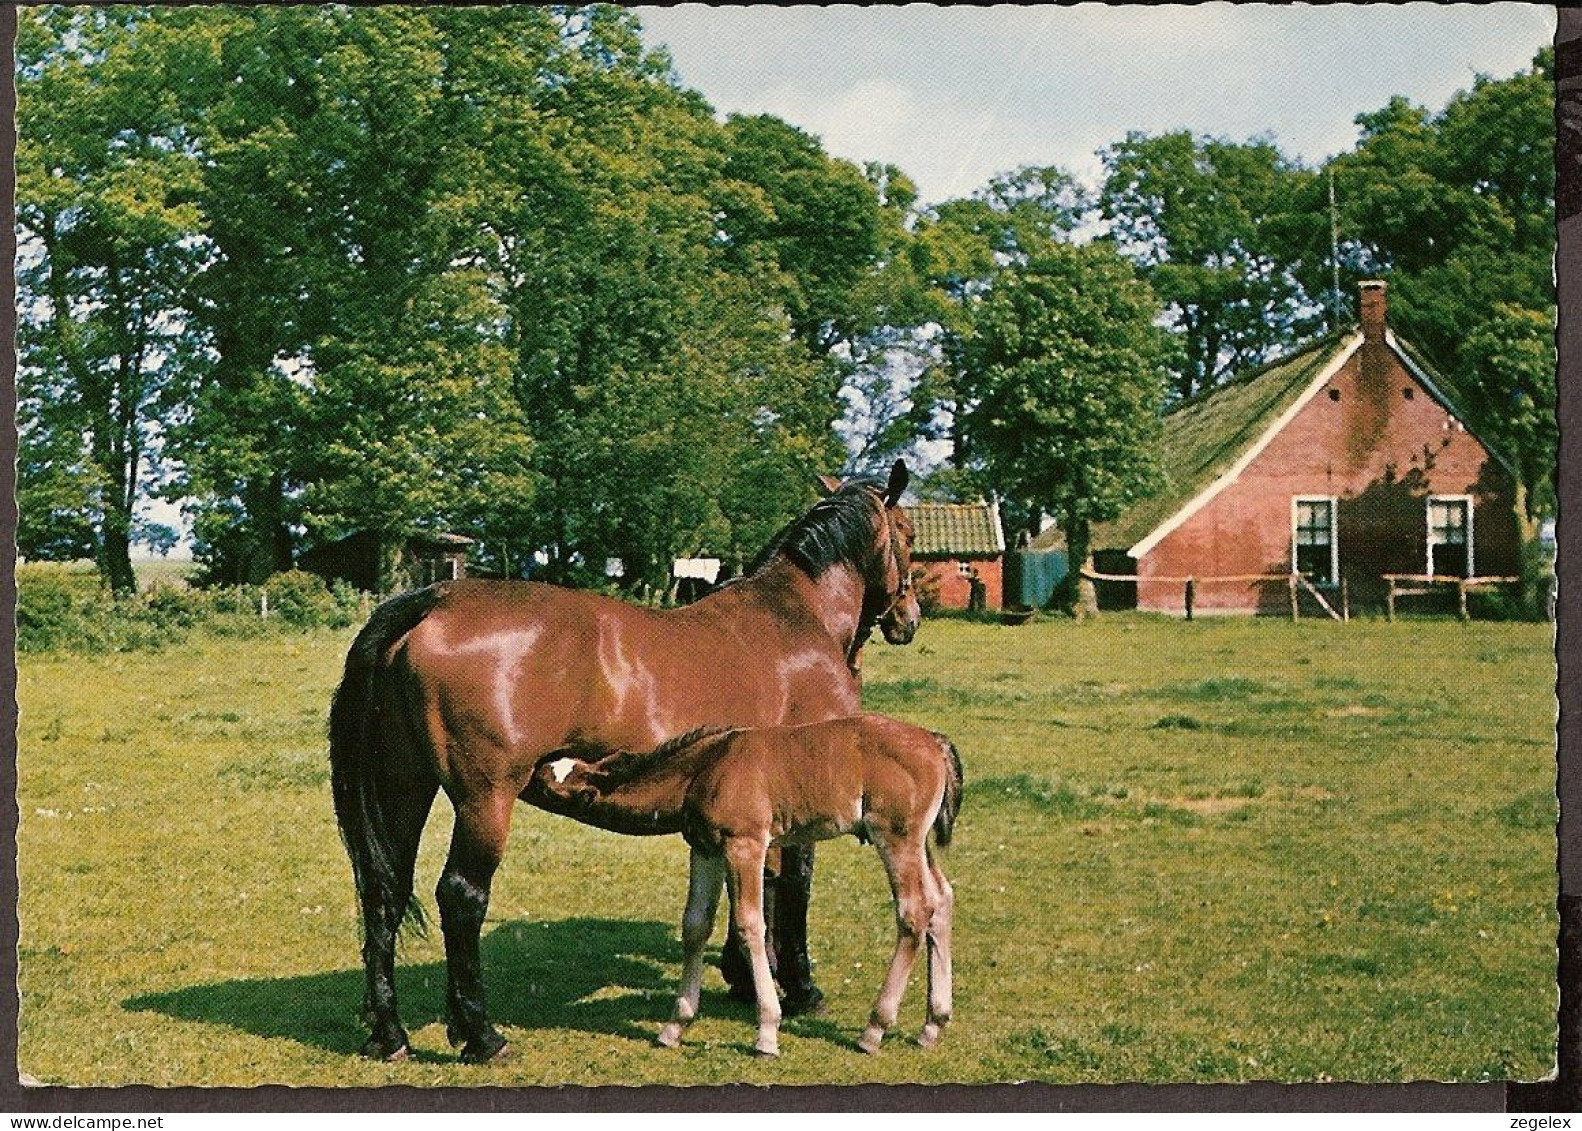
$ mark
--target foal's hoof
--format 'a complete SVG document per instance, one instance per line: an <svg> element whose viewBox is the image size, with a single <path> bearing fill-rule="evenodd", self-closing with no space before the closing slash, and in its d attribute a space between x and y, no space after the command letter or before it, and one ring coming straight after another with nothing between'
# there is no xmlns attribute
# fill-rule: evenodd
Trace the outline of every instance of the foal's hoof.
<svg viewBox="0 0 1582 1131"><path fill-rule="evenodd" d="M760 1038L755 1045L754 1054L757 1058L767 1059L778 1058L780 1054L777 1040L768 1040Z"/></svg>
<svg viewBox="0 0 1582 1131"><path fill-rule="evenodd" d="M787 993L781 1004L783 1017L808 1016L818 1016L828 1012L824 994L815 986L809 985L805 990Z"/></svg>
<svg viewBox="0 0 1582 1131"><path fill-rule="evenodd" d="M869 1025L857 1041L857 1047L860 1051L871 1055L877 1053L881 1046L885 1030Z"/></svg>
<svg viewBox="0 0 1582 1131"><path fill-rule="evenodd" d="M682 1028L680 1024L671 1021L663 1027L656 1037L656 1044L662 1047L675 1049L680 1047L681 1041Z"/></svg>
<svg viewBox="0 0 1582 1131"><path fill-rule="evenodd" d="M460 1058L462 1062L473 1064L497 1064L510 1060L514 1054L503 1036L492 1031L468 1041L461 1051Z"/></svg>
<svg viewBox="0 0 1582 1131"><path fill-rule="evenodd" d="M931 1021L923 1027L917 1038L917 1044L924 1049L931 1049L937 1046L942 1036L943 1031L941 1025Z"/></svg>

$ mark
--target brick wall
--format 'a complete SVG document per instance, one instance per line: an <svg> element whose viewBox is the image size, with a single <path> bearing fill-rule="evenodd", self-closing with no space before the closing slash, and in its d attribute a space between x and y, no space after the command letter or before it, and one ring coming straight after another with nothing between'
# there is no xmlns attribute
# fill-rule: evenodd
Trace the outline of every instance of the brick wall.
<svg viewBox="0 0 1582 1131"><path fill-rule="evenodd" d="M940 607L954 609L965 609L969 607L970 589L969 579L960 573L960 563L958 559L913 563L924 570L925 584L938 584ZM1003 563L1001 557L989 560L973 560L968 562L985 584L987 609L998 610L1003 606Z"/></svg>

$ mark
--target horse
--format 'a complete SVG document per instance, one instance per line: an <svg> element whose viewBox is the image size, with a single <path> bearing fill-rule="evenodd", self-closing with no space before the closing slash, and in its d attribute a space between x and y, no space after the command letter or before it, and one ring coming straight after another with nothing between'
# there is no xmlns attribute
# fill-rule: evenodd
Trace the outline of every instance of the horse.
<svg viewBox="0 0 1582 1131"><path fill-rule="evenodd" d="M689 891L682 928L685 967L673 1017L658 1033L658 1044L678 1048L683 1030L698 1015L704 947L712 932L722 882L728 887L733 920L748 945L758 1006L757 1054L777 1057L781 1014L768 964L763 903L763 873L766 854L774 846L811 842L848 834L875 845L887 871L895 904L898 939L886 978L857 1048L876 1054L886 1031L895 1024L906 984L925 937L929 955L927 1020L917 1042L927 1049L936 1045L952 1012L951 936L954 893L929 846L949 844L961 799L963 775L959 753L945 736L878 714L794 726L693 732L647 753L616 752L591 761L572 747L543 757L527 787L537 805L611 831L639 835L681 832L691 849Z"/></svg>
<svg viewBox="0 0 1582 1131"><path fill-rule="evenodd" d="M360 1052L374 1059L399 1060L409 1055L408 1035L400 1024L394 984L395 940L404 920L424 921L413 893L417 847L436 795L443 789L456 814L449 851L436 891L447 965L447 1036L465 1062L486 1062L508 1055L507 1042L487 1018L478 946L493 878L505 848L515 803L543 753L576 743L607 749L646 749L703 725L767 726L848 716L860 709L859 653L875 625L892 644L909 643L921 618L909 577L913 527L899 499L909 476L897 459L887 480L825 481L826 496L777 534L744 576L689 606L663 610L632 605L602 595L529 582L464 579L397 595L376 608L349 650L329 715L331 785L337 822L351 862L360 911L369 1037ZM806 906L812 866L811 848L787 848L776 882L780 980L787 991L787 1009L808 1010L820 1001L806 953Z"/></svg>

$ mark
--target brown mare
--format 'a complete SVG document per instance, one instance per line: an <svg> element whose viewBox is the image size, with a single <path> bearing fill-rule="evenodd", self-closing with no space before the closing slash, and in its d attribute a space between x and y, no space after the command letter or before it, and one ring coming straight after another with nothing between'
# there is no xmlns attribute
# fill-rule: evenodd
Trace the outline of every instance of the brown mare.
<svg viewBox="0 0 1582 1131"><path fill-rule="evenodd" d="M615 753L590 762L572 750L554 752L542 759L525 795L537 805L599 827L638 835L681 831L691 849L689 893L683 921L684 973L673 1019L659 1032L658 1043L674 1048L699 1009L705 943L712 932L722 882L728 887L734 923L749 947L759 1012L758 1054L777 1056L780 1011L768 963L763 905L763 866L770 847L817 841L849 833L876 846L890 879L898 930L896 950L859 1048L873 1054L896 1019L907 981L926 937L929 957L927 1021L918 1039L925 1048L936 1044L951 1014L951 957L952 889L930 850L929 842L949 844L962 792L960 755L946 737L884 716L871 714L796 726L692 734L645 754Z"/></svg>
<svg viewBox="0 0 1582 1131"><path fill-rule="evenodd" d="M399 1021L393 977L395 938L404 915L415 913L413 863L435 794L442 788L456 811L451 847L436 892L446 952L448 1035L466 1061L487 1061L504 1054L507 1042L487 1020L478 946L493 877L505 848L514 805L542 755L557 748L646 749L701 726L770 726L848 716L859 710L858 653L875 623L891 643L908 643L920 619L909 578L912 526L898 500L908 478L903 462L896 461L887 484L865 479L841 485L778 535L746 577L687 607L656 611L590 593L525 582L458 581L403 594L378 607L351 647L330 718L332 790L361 905L370 1038L362 1050L366 1056L397 1060L408 1054L408 1038ZM811 847L782 853L775 924L787 1009L807 1008L821 997L812 982L805 935Z"/></svg>

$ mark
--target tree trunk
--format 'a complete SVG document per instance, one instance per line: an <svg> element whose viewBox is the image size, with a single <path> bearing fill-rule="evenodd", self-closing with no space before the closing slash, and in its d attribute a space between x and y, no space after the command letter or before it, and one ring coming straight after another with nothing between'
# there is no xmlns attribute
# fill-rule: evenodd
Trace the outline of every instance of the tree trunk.
<svg viewBox="0 0 1582 1131"><path fill-rule="evenodd" d="M97 563L102 578L116 596L135 594L137 587L136 577L130 561L129 515L107 513L104 518Z"/></svg>
<svg viewBox="0 0 1582 1131"><path fill-rule="evenodd" d="M246 527L237 550L236 581L246 584L260 584L273 574L290 570L293 564L293 544L289 528L284 519L284 478L279 472L249 480L243 487L243 498L246 514Z"/></svg>
<svg viewBox="0 0 1582 1131"><path fill-rule="evenodd" d="M1073 584L1066 588L1067 598L1070 604L1067 610L1071 615L1080 620L1097 616L1098 610L1095 582L1084 576L1083 570L1092 570L1090 525L1086 519L1072 520L1068 527L1068 558Z"/></svg>

